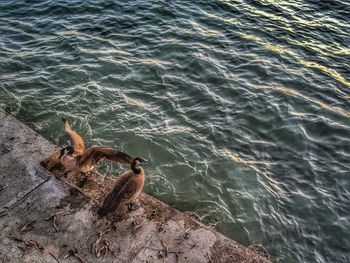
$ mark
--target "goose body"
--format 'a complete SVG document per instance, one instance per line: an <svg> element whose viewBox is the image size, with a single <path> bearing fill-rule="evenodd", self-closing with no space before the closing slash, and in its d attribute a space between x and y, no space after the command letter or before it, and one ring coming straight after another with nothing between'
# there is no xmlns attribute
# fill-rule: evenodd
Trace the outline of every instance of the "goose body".
<svg viewBox="0 0 350 263"><path fill-rule="evenodd" d="M81 173L85 174L90 172L101 160L106 159L120 163L125 163L129 164L133 161L132 157L124 153L109 147L99 146L92 146L87 149L86 150L84 141L81 136L72 129L67 121L63 118L64 126L65 130L69 137L71 142L71 146L66 147L61 150L59 158L61 163L65 168L67 172L70 171L76 173Z"/></svg>
<svg viewBox="0 0 350 263"><path fill-rule="evenodd" d="M61 162L65 168L67 170L76 172L78 165L77 158L68 154L66 154L61 157Z"/></svg>
<svg viewBox="0 0 350 263"><path fill-rule="evenodd" d="M142 158L138 157L133 160L131 166L131 170L125 172L117 178L116 182L112 191L108 195L105 199L101 207L99 208L98 213L101 217L106 216L107 214L116 210L123 204L128 204L129 211L137 209L139 206L135 203L144 185L145 176L143 167L137 166L136 168L137 163L145 161Z"/></svg>

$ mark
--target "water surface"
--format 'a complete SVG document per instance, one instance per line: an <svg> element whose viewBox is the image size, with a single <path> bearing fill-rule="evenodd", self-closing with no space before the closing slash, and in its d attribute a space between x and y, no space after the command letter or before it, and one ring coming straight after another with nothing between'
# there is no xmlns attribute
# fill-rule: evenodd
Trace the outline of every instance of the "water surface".
<svg viewBox="0 0 350 263"><path fill-rule="evenodd" d="M274 262L350 262L350 102L350 24L350 5L348 1L315 1L299 0L287 1L249 0L183 1L174 1L48 0L44 1L0 1L0 107L26 122L34 124L42 135L62 146L68 143L59 118L66 117L83 136L88 144L101 144L116 147L133 155L140 155L148 159L145 191L181 210L196 211L204 221L226 235L243 244L262 243L272 255ZM104 164L102 170L113 177L122 171L121 167Z"/></svg>

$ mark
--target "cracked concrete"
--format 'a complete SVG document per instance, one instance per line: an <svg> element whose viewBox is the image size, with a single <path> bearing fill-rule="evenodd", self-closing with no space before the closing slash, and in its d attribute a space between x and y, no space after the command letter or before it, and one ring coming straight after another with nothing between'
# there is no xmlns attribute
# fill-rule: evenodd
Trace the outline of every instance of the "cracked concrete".
<svg viewBox="0 0 350 263"><path fill-rule="evenodd" d="M0 111L0 261L5 262L143 262L201 262L270 262L269 258L261 256L264 250L258 255L259 249L249 249L218 233L186 214L179 211L144 193L140 196L141 208L131 213L125 213L126 208L103 219L98 218L96 212L100 203L113 185L113 180L94 173L83 187L78 187L78 180L74 174L61 178L58 172L61 168L54 163L57 147L14 118ZM44 160L43 165L53 173L46 171L39 163Z"/></svg>

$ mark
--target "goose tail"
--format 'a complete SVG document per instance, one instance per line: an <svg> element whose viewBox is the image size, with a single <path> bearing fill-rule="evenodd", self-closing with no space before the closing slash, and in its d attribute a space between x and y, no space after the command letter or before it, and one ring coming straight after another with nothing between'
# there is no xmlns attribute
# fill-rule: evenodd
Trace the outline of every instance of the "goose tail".
<svg viewBox="0 0 350 263"><path fill-rule="evenodd" d="M105 217L108 213L110 209L106 207L100 207L98 211L98 215L101 217Z"/></svg>

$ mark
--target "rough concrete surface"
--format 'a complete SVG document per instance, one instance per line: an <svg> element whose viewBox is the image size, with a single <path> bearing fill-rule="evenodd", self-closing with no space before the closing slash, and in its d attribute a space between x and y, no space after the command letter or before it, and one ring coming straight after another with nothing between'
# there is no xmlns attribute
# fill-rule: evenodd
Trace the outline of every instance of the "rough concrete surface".
<svg viewBox="0 0 350 263"><path fill-rule="evenodd" d="M0 111L0 262L150 262L196 262L200 263L211 262L271 262L263 249L251 249L243 246L205 226L192 217L173 208L146 194L142 193L140 197L141 208L129 214L125 208L100 220L97 215L98 206L113 186L114 181L94 172L83 185L80 178L70 174L62 176L60 172L61 167L56 164L57 147L14 118Z"/></svg>

